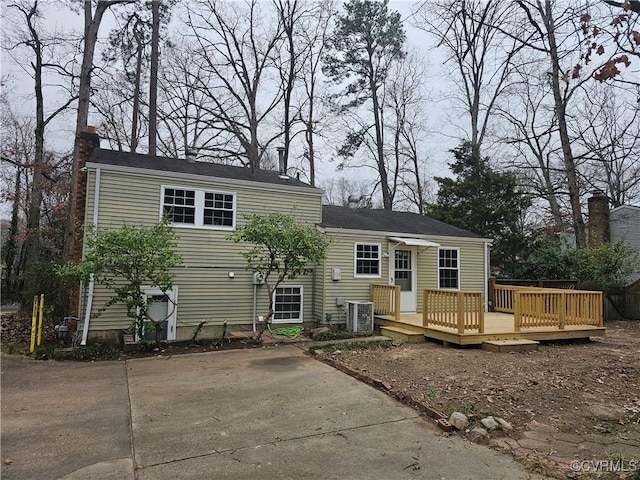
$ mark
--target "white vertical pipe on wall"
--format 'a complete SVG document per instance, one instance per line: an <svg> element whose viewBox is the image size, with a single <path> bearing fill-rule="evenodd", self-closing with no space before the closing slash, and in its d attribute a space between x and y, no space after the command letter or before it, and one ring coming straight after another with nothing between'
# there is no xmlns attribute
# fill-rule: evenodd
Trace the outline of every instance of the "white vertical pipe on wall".
<svg viewBox="0 0 640 480"><path fill-rule="evenodd" d="M85 346L87 341L88 335L90 318L91 314L95 283L93 274L91 274L88 290L88 294L82 333L81 345ZM97 229L98 222L99 202L100 183L101 175L101 169L97 167L94 188L94 196L93 215L92 220L93 226Z"/></svg>

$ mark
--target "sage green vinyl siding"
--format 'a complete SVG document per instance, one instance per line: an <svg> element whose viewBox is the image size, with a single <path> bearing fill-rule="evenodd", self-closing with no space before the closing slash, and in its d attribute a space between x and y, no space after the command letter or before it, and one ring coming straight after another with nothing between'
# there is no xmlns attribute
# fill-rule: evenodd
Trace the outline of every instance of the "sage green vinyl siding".
<svg viewBox="0 0 640 480"><path fill-rule="evenodd" d="M386 251L386 236L370 236L343 234L329 234L330 245L324 264L324 283L322 289L322 294L324 310L317 313L325 320L327 312L331 315L333 323L346 321L346 310L336 305L336 298L343 298L348 301L370 301L371 285L380 283L387 284L389 276L388 269L388 262L386 258L382 258L381 265L381 274L380 278L355 277L354 272L354 247L356 243L380 244L382 256ZM332 268L341 268L341 279L337 281L332 281Z"/></svg>
<svg viewBox="0 0 640 480"><path fill-rule="evenodd" d="M230 324L251 324L253 320L253 297L252 273L245 269L246 262L240 253L248 247L226 239L231 231L175 226L178 239L178 250L183 257L184 265L175 269L174 283L178 288L178 304L177 327L180 337L180 329L186 328L190 331L203 319L210 325L222 324L225 320ZM278 212L290 214L307 223L316 224L321 220L321 191L308 189L280 189L277 185L257 184L243 185L227 184L223 181L196 181L151 174L141 175L101 168L99 202L98 229L118 229L125 223L139 225L152 225L161 218L161 189L162 185L236 193L236 225L245 224L244 214ZM97 318L91 318L90 330L122 329L130 325L124 306L113 305ZM312 274L284 283L291 285L301 285L304 289L304 322L313 322L313 295ZM90 169L88 178L86 222L91 223L93 216L95 180L95 169ZM265 316L268 312L267 286L257 286L256 291L256 314ZM96 284L92 312L94 316L110 297L110 292Z"/></svg>
<svg viewBox="0 0 640 480"><path fill-rule="evenodd" d="M394 256L391 250L397 243L388 241L387 236L403 236L399 233L392 235L370 232L364 232L356 234L338 233L333 231L327 235L331 242L328 255L325 261L323 271L324 281L321 288L322 303L317 306L325 308L321 311L316 311L319 316L326 318L326 312L332 315L332 322L345 322L345 311L336 305L336 298L341 297L347 300L370 301L371 284L389 284L389 267L393 268ZM468 240L455 237L443 237L433 238L423 237L447 248L459 248L460 274L460 286L462 290L485 292L485 274L484 241ZM438 288L438 247L417 247L417 258L416 262L417 272L417 311L421 313L423 304L422 291L426 288ZM380 278L360 278L354 276L354 247L355 243L377 243L381 245L382 259L382 272ZM336 267L341 269L341 281L332 281L332 269Z"/></svg>

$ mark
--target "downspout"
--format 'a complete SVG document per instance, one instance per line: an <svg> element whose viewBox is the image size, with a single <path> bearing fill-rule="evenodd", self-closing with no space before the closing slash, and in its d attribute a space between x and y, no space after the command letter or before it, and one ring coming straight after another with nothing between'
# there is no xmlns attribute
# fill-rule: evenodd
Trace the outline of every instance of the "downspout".
<svg viewBox="0 0 640 480"><path fill-rule="evenodd" d="M91 274L89 283L87 301L83 326L83 330L81 342L81 346L86 346L88 336L90 319L94 294L94 289L95 283L93 274ZM94 191L94 196L93 215L92 222L95 228L97 228L99 207L99 197L101 173L101 168L96 168Z"/></svg>
<svg viewBox="0 0 640 480"><path fill-rule="evenodd" d="M257 303L257 285L255 281L253 281L253 306L252 325L253 333L255 334L257 330L256 329L256 325Z"/></svg>
<svg viewBox="0 0 640 480"><path fill-rule="evenodd" d="M317 265L314 265L312 272L312 297L311 304L312 318L314 318L314 326L319 327L318 316L316 313L316 273Z"/></svg>

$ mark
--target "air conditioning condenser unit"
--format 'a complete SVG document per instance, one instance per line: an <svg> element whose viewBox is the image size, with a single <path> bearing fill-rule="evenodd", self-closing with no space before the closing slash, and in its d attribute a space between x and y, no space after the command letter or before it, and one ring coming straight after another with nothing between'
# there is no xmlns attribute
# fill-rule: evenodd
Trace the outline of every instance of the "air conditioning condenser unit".
<svg viewBox="0 0 640 480"><path fill-rule="evenodd" d="M347 330L355 332L369 332L373 331L374 325L374 306L373 302L369 302L347 301Z"/></svg>

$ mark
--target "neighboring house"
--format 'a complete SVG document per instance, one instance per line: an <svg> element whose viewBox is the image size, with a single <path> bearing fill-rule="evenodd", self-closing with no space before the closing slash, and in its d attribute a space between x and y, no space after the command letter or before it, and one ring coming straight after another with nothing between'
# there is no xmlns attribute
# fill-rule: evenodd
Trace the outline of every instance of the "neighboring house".
<svg viewBox="0 0 640 480"><path fill-rule="evenodd" d="M610 241L615 242L620 241L633 248L640 249L640 206L622 205L611 210L609 215L610 223ZM640 272L636 272L635 279L640 279Z"/></svg>
<svg viewBox="0 0 640 480"><path fill-rule="evenodd" d="M624 205L610 210L610 238L611 242L621 241L629 246L640 249L640 206Z"/></svg>
<svg viewBox="0 0 640 480"><path fill-rule="evenodd" d="M159 315L171 314L164 334L168 340L190 339L199 322L207 321L201 336L218 336L225 320L231 329L251 329L257 315L265 315L268 305L264 285L255 285L253 272L247 271L241 252L246 246L227 240L229 233L244 222L244 215L277 211L295 216L299 221L316 225L331 241L327 259L308 274L280 285L272 300L276 311L272 323L318 325L330 319L332 323L345 321L344 308L337 299L369 301L371 284L402 284L402 304L405 311L421 311L422 299L418 292L427 287L484 291L487 283L489 241L471 233L419 215L410 213L322 206L322 191L277 172L98 149L98 136L85 135L87 160L79 180L79 195L86 195L76 214L87 224L94 224L99 229L119 229L123 224L152 225L168 212L178 237L178 247L185 265L175 269L175 287L169 296L178 306L172 310L169 300L153 285L148 285L147 294L152 308ZM83 321L84 337L113 340L132 324L123 306L112 306L99 316L95 315L111 294L98 284L81 290L78 316ZM75 258L80 259L81 251L77 249Z"/></svg>

